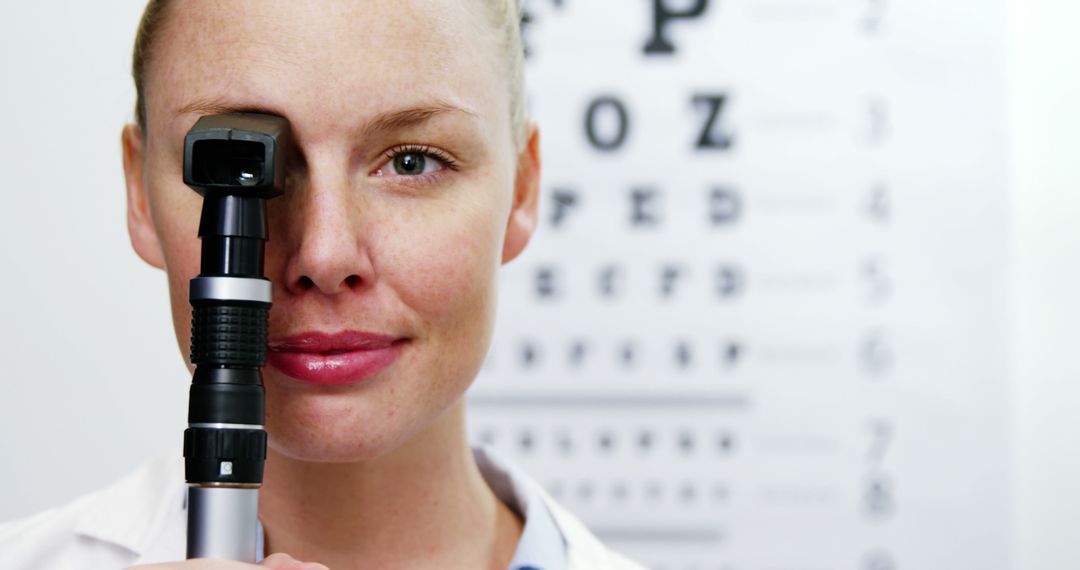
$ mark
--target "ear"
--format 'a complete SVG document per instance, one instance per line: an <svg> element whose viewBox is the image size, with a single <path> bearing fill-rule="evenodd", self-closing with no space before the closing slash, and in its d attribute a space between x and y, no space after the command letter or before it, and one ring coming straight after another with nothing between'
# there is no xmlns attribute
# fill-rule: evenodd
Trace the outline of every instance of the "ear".
<svg viewBox="0 0 1080 570"><path fill-rule="evenodd" d="M526 141L519 155L516 175L514 197L505 237L502 258L502 264L510 262L522 252L533 234L537 226L541 166L539 130L535 121L529 121L526 127Z"/></svg>
<svg viewBox="0 0 1080 570"><path fill-rule="evenodd" d="M149 202L144 175L145 145L143 131L135 124L127 124L122 131L122 150L127 200L127 220L129 235L132 245L139 257L152 266L160 269L164 269L164 258L150 213Z"/></svg>

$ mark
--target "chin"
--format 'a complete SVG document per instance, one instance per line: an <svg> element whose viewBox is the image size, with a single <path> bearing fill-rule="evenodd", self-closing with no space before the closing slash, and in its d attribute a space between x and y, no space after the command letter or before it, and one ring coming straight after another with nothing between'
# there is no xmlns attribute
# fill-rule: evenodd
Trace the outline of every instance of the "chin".
<svg viewBox="0 0 1080 570"><path fill-rule="evenodd" d="M288 432L280 435L270 434L268 440L270 452L296 461L312 463L353 463L369 461L385 455L398 446L386 439L381 439L370 434L363 437L335 438L310 437L306 434L298 434L294 432Z"/></svg>
<svg viewBox="0 0 1080 570"><path fill-rule="evenodd" d="M385 456L413 442L431 439L423 433L440 440L449 426L439 419L453 420L445 413L460 401L467 385L429 385L426 390L410 389L412 383L400 376L392 379L396 384L381 382L314 389L308 386L293 389L292 380L283 387L281 378L267 378L266 425L269 446L275 453L299 461L326 463L349 463L369 461Z"/></svg>
<svg viewBox="0 0 1080 570"><path fill-rule="evenodd" d="M296 460L314 462L354 462L370 460L384 455L396 449L416 431L410 427L416 420L410 420L392 404L381 405L356 394L304 392L300 393L280 394L268 387L266 428L268 433L268 445L274 452Z"/></svg>

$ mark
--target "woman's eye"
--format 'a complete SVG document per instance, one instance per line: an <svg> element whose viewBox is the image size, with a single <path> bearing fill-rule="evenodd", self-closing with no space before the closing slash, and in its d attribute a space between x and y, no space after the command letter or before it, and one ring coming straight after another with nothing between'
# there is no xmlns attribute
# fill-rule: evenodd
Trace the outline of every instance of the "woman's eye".
<svg viewBox="0 0 1080 570"><path fill-rule="evenodd" d="M405 176L414 176L432 173L440 170L442 165L440 160L429 155L419 152L403 152L395 155L391 160L390 163L395 174Z"/></svg>
<svg viewBox="0 0 1080 570"><path fill-rule="evenodd" d="M432 181L445 170L458 170L458 164L448 153L437 148L424 145L400 145L385 151L384 156L384 161L372 175L390 177L395 176L418 179L409 182Z"/></svg>

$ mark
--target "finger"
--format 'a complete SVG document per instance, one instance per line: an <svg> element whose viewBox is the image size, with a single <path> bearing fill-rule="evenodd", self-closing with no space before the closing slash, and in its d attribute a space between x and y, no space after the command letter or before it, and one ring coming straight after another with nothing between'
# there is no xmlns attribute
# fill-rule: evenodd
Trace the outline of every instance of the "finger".
<svg viewBox="0 0 1080 570"><path fill-rule="evenodd" d="M299 561L287 554L283 553L274 553L264 559L260 565L273 570L329 570L325 565L314 563L306 563Z"/></svg>
<svg viewBox="0 0 1080 570"><path fill-rule="evenodd" d="M299 562L288 554L282 553L275 553L264 558L260 565L261 566L275 570L291 570L295 569Z"/></svg>

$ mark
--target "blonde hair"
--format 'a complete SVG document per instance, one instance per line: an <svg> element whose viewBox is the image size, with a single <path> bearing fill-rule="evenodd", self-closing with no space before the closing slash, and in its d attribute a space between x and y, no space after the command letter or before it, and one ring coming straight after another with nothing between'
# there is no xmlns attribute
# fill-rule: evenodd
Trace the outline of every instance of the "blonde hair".
<svg viewBox="0 0 1080 570"><path fill-rule="evenodd" d="M519 149L524 143L526 119L527 115L524 88L524 52L520 29L522 13L522 0L483 0L489 10L493 26L500 31L500 46L506 54L507 75L510 89L510 114L513 138ZM139 24L133 51L132 73L136 90L135 119L138 126L145 132L147 122L144 85L148 61L153 57L156 38L172 3L168 0L149 0Z"/></svg>
<svg viewBox="0 0 1080 570"><path fill-rule="evenodd" d="M524 48L521 36L522 8L522 0L485 0L494 19L492 23L496 29L501 31L501 45L503 52L507 54L507 76L510 82L510 113L513 136L517 147L521 148L525 141L525 127L527 116L524 73Z"/></svg>

